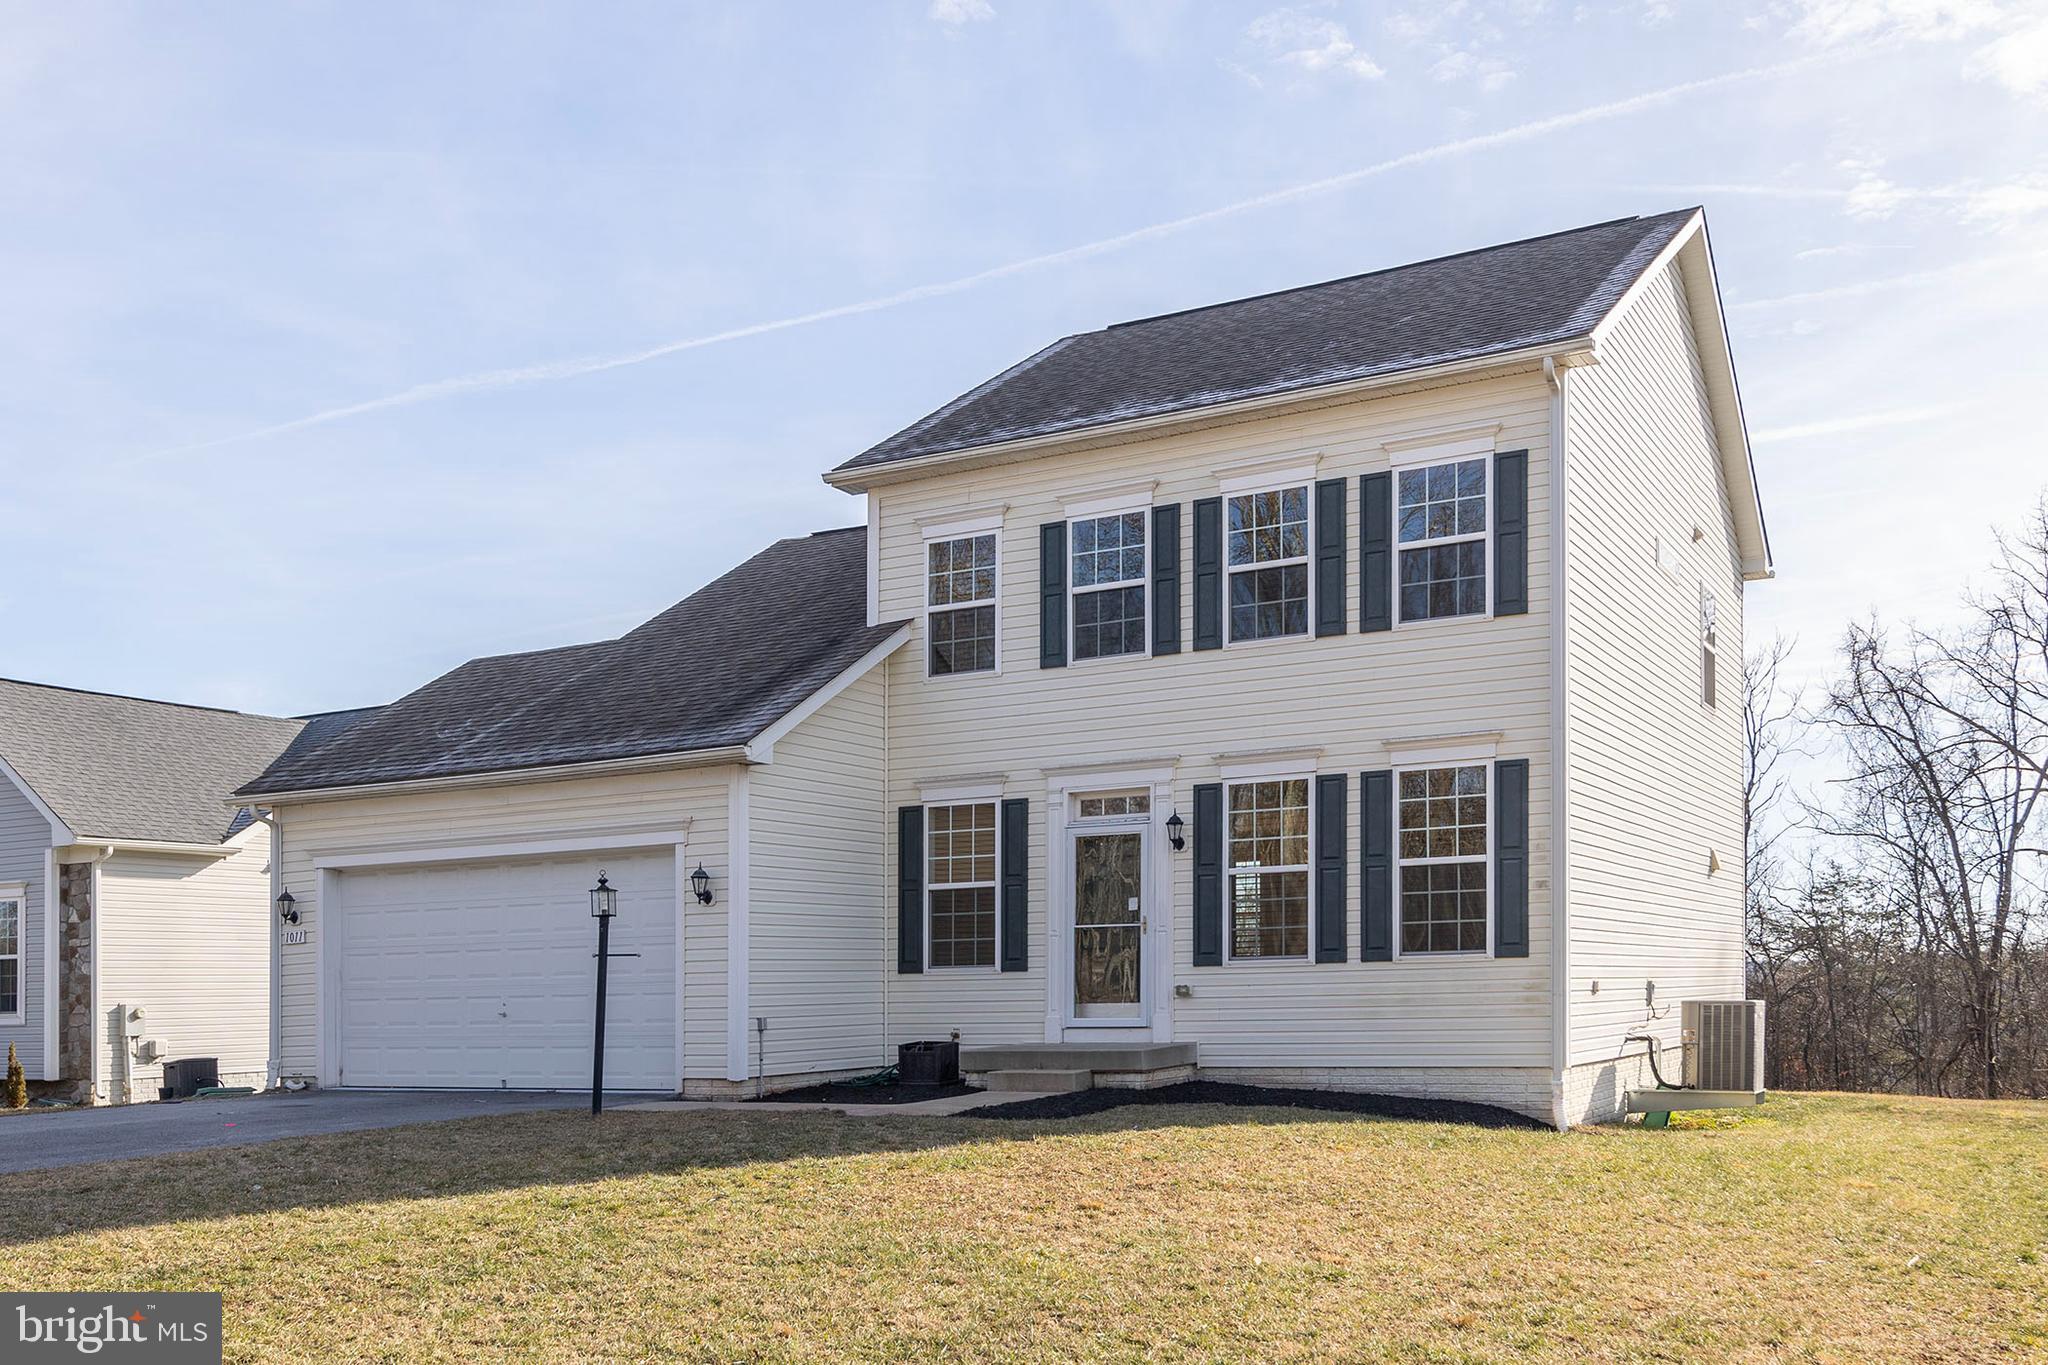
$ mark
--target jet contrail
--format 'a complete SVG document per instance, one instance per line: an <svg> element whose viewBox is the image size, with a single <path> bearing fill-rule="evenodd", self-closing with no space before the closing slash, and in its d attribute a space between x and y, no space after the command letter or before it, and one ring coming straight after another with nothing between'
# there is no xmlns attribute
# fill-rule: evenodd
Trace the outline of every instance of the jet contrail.
<svg viewBox="0 0 2048 1365"><path fill-rule="evenodd" d="M1576 127L1620 117L1689 96L1742 83L1786 75L1845 60L1865 49L1844 50L1703 78L1486 133L1440 143L1350 171L1288 187L1061 250L1016 260L947 281L922 285L865 300L609 355L589 356L476 373L416 385L388 395L328 409L288 421L133 457L124 464L131 466L179 454L257 440L372 413L459 395L573 378L633 366L694 349L886 309L960 292L1020 273L1086 259L1277 204L1328 193L1398 170L1530 140Z"/></svg>
<svg viewBox="0 0 2048 1365"><path fill-rule="evenodd" d="M2048 260L2048 252L2017 252L1962 261L1928 269L1777 296L1736 302L1727 306L1728 313L1740 313L1792 305L1858 297L1945 280L1960 276Z"/></svg>

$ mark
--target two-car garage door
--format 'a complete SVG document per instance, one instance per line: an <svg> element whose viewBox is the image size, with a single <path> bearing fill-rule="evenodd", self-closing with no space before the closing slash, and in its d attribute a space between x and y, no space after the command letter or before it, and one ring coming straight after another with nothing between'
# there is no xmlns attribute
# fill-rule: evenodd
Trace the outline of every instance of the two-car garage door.
<svg viewBox="0 0 2048 1365"><path fill-rule="evenodd" d="M610 942L613 958L608 983L606 1088L672 1091L678 1086L675 862L671 849L656 854L513 859L353 869L340 873L339 1084L362 1087L574 1089L590 1084L596 932L587 894L601 866L620 894Z"/></svg>

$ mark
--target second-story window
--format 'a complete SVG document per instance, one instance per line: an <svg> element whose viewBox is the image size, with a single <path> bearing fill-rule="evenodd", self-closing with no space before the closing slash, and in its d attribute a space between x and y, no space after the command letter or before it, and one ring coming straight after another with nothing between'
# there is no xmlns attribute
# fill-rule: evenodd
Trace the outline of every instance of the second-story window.
<svg viewBox="0 0 2048 1365"><path fill-rule="evenodd" d="M1400 620L1409 621L1484 614L1487 610L1487 459L1478 458L1398 471L1396 521L1400 549L1399 580Z"/></svg>
<svg viewBox="0 0 2048 1365"><path fill-rule="evenodd" d="M1307 634L1309 627L1309 567L1308 492L1306 484L1271 491L1231 496L1226 501L1229 584L1229 640L1233 642Z"/></svg>
<svg viewBox="0 0 2048 1365"><path fill-rule="evenodd" d="M1136 511L1122 514L1081 518L1070 523L1073 657L1078 661L1147 651L1146 573L1146 514Z"/></svg>
<svg viewBox="0 0 2048 1365"><path fill-rule="evenodd" d="M928 542L927 602L928 672L933 676L995 670L997 655L996 628L996 535L991 533Z"/></svg>

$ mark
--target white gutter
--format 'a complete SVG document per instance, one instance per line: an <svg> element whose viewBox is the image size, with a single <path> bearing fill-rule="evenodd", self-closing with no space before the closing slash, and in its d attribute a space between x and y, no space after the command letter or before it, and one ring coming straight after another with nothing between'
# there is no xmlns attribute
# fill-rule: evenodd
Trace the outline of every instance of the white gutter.
<svg viewBox="0 0 2048 1365"><path fill-rule="evenodd" d="M1097 425L1060 433L1036 436L891 461L875 466L829 471L822 476L827 485L849 492L865 492L872 486L922 477L950 469L1029 458L1069 447L1114 443L1167 428L1189 425L1295 404L1318 402L1439 380L1471 378L1485 372L1552 364L1556 359L1593 348L1591 333L1564 341L1382 375Z"/></svg>
<svg viewBox="0 0 2048 1365"><path fill-rule="evenodd" d="M440 777L418 778L342 786L230 795L223 803L240 809L259 801L272 807L291 802L321 801L437 790L452 790L534 784L572 777L717 766L749 760L746 745L731 745L683 753L672 753Z"/></svg>
<svg viewBox="0 0 2048 1365"><path fill-rule="evenodd" d="M1569 749L1567 689L1569 662L1567 647L1567 449L1569 442L1566 385L1568 371L1546 359L1543 370L1550 389L1550 446L1551 489L1550 542L1551 831L1552 1073L1553 1123L1560 1132L1571 1127L1564 1079L1569 1064L1570 1018L1568 779Z"/></svg>
<svg viewBox="0 0 2048 1365"><path fill-rule="evenodd" d="M225 844L201 843L180 841L140 840L86 836L73 840L74 844L95 846L110 852L124 852L199 857L217 859L224 858L237 851ZM246 806L247 802L236 802L237 807Z"/></svg>

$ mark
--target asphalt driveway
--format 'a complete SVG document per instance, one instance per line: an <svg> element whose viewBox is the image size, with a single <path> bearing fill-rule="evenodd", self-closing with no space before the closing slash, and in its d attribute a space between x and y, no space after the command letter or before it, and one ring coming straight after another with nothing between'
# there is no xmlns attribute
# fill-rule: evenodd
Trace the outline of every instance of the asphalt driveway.
<svg viewBox="0 0 2048 1365"><path fill-rule="evenodd" d="M408 1125L502 1113L587 1105L589 1096L570 1093L309 1091L298 1093L75 1109L0 1116L0 1173L258 1143L317 1134ZM622 1104L647 1097L618 1097Z"/></svg>

